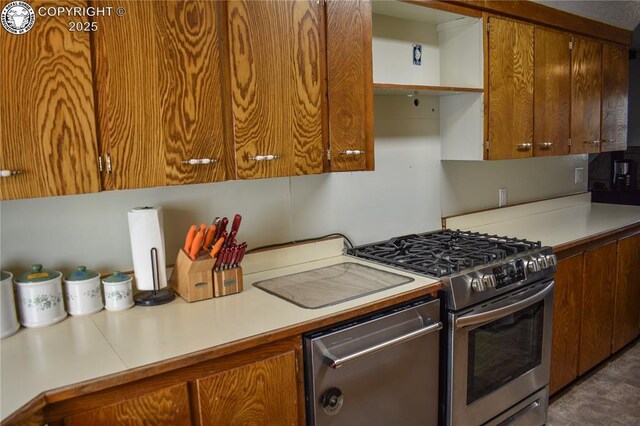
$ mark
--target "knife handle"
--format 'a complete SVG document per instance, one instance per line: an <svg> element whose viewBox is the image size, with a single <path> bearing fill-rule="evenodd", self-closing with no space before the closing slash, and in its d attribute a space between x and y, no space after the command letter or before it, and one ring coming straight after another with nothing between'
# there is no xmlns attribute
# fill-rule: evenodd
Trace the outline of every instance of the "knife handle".
<svg viewBox="0 0 640 426"><path fill-rule="evenodd" d="M235 240L237 232L238 231L232 230L227 238L225 243L225 247L231 247L235 244Z"/></svg>
<svg viewBox="0 0 640 426"><path fill-rule="evenodd" d="M224 242L224 240L223 238L219 238L214 245L210 253L211 258L215 258L218 254Z"/></svg>
<svg viewBox="0 0 640 426"><path fill-rule="evenodd" d="M216 230L216 225L210 225L207 231L204 242L204 249L209 248L214 240L214 238Z"/></svg>
<svg viewBox="0 0 640 426"><path fill-rule="evenodd" d="M246 251L247 245L247 244L248 243L244 242L238 246L239 248L239 253L238 257L235 262L236 262L236 266L240 266L239 265L243 259Z"/></svg>
<svg viewBox="0 0 640 426"><path fill-rule="evenodd" d="M192 259L195 260L199 252L203 242L204 238L202 231L198 231L195 237L191 246L189 254Z"/></svg>
<svg viewBox="0 0 640 426"><path fill-rule="evenodd" d="M197 227L196 225L192 225L186 235L184 248L185 252L189 253L194 239L197 231Z"/></svg>
<svg viewBox="0 0 640 426"><path fill-rule="evenodd" d="M218 254L216 261L214 265L214 270L216 271L220 270L223 258L224 250L221 250Z"/></svg>
<svg viewBox="0 0 640 426"><path fill-rule="evenodd" d="M234 217L231 229L231 233L235 231L237 235L237 233L242 220L242 216L240 214L236 214Z"/></svg>

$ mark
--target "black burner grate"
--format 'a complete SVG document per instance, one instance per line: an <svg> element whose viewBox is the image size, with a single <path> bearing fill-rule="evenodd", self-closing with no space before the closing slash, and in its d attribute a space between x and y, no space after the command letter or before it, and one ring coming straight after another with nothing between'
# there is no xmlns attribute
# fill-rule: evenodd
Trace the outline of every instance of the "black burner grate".
<svg viewBox="0 0 640 426"><path fill-rule="evenodd" d="M416 234L393 238L387 241L355 247L347 251L348 254L380 263L432 276L441 277L506 258L512 255L541 247L541 243L519 239L466 231L443 230L422 234Z"/></svg>

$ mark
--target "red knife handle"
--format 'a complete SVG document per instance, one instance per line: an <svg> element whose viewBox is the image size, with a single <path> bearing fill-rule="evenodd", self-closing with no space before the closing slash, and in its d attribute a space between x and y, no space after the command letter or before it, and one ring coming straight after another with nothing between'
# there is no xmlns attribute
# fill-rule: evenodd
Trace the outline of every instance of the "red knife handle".
<svg viewBox="0 0 640 426"><path fill-rule="evenodd" d="M247 244L248 243L244 242L239 246L238 246L240 249L238 257L236 260L236 266L238 266L240 264L244 257L246 251L247 245Z"/></svg>
<svg viewBox="0 0 640 426"><path fill-rule="evenodd" d="M240 214L236 214L234 217L231 229L231 233L235 231L237 235L237 233L242 220L242 216Z"/></svg>
<svg viewBox="0 0 640 426"><path fill-rule="evenodd" d="M237 233L237 231L233 230L232 230L227 238L225 243L225 247L230 247L234 246Z"/></svg>
<svg viewBox="0 0 640 426"><path fill-rule="evenodd" d="M236 246L232 248L229 248L230 252L230 257L228 263L228 267L230 268L234 268L235 266L236 259L238 258L239 252L239 248L240 247Z"/></svg>
<svg viewBox="0 0 640 426"><path fill-rule="evenodd" d="M222 264L222 262L224 255L224 249L222 249L218 254L214 266L214 270L219 270Z"/></svg>

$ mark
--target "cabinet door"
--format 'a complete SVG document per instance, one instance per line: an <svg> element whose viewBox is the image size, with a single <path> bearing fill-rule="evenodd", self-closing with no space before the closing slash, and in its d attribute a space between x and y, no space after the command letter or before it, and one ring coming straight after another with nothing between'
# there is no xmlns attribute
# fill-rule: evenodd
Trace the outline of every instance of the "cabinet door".
<svg viewBox="0 0 640 426"><path fill-rule="evenodd" d="M601 151L608 151L625 150L627 146L628 81L628 50L623 46L603 44L602 57L602 108Z"/></svg>
<svg viewBox="0 0 640 426"><path fill-rule="evenodd" d="M501 159L532 157L533 127L534 53L534 27L527 24L491 17L489 21L489 111L488 129L489 139L489 160Z"/></svg>
<svg viewBox="0 0 640 426"><path fill-rule="evenodd" d="M612 348L613 352L617 351L637 337L640 333L638 326L638 318L640 318L640 233L633 236L618 241L617 276L615 303L614 326Z"/></svg>
<svg viewBox="0 0 640 426"><path fill-rule="evenodd" d="M595 153L600 151L600 113L602 75L601 68L602 50L601 43L580 38L574 37L572 53L571 106L571 154Z"/></svg>
<svg viewBox="0 0 640 426"><path fill-rule="evenodd" d="M611 354L611 345L613 326L615 279L616 275L616 241L585 252L582 318L580 340L579 373L581 375L606 358Z"/></svg>
<svg viewBox="0 0 640 426"><path fill-rule="evenodd" d="M373 103L371 3L367 0L356 1L331 1L326 4L327 22L327 48L329 127L331 154L329 171L374 170L373 135Z"/></svg>
<svg viewBox="0 0 640 426"><path fill-rule="evenodd" d="M552 156L569 154L570 122L571 81L570 62L570 36L565 33L535 27L535 73L534 156Z"/></svg>
<svg viewBox="0 0 640 426"><path fill-rule="evenodd" d="M550 377L550 392L554 393L575 379L578 374L578 353L580 334L580 326L582 307L583 285L583 253L560 261L559 260L555 277L553 323L553 330Z"/></svg>
<svg viewBox="0 0 640 426"><path fill-rule="evenodd" d="M81 426L90 425L144 425L155 424L178 425L191 425L189 398L187 385L185 383L165 388L111 405L64 418L64 424Z"/></svg>
<svg viewBox="0 0 640 426"><path fill-rule="evenodd" d="M21 173L6 177L0 177L0 200L95 192L100 189L92 81L90 46L90 34L86 32L69 31L69 20L65 16L53 17L37 17L31 30L23 34L15 35L0 29L0 83L0 170L9 170ZM87 1L64 0L60 5L67 7L87 7ZM30 3L34 10L51 3L35 1ZM87 22L87 18L79 17L74 21Z"/></svg>
<svg viewBox="0 0 640 426"><path fill-rule="evenodd" d="M205 425L261 424L268 425L295 425L299 421L296 370L296 353L292 350L279 355L218 373L196 381L196 394L198 417L198 424Z"/></svg>
<svg viewBox="0 0 640 426"><path fill-rule="evenodd" d="M94 40L99 132L104 163L103 184L106 189L121 189L219 181L226 178L225 143L222 72L223 54L222 34L219 22L221 3L204 1L185 2L115 1L102 0L98 5L125 8L126 14L121 17L95 17L99 30L94 33ZM204 164L183 164L191 159L204 160ZM206 159L217 161L207 163Z"/></svg>
<svg viewBox="0 0 640 426"><path fill-rule="evenodd" d="M320 11L322 6L317 1L267 1L235 0L228 3L228 28L230 52L231 85L233 120L233 130L238 177L243 179L312 174L323 172L323 110L326 106L324 99L324 34Z"/></svg>

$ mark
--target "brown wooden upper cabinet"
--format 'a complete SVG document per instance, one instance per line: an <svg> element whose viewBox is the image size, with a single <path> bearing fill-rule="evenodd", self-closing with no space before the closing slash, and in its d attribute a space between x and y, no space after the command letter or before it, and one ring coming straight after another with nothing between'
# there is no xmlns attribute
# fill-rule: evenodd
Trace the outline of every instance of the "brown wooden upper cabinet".
<svg viewBox="0 0 640 426"><path fill-rule="evenodd" d="M242 179L275 177L321 173L323 169L324 138L323 121L325 103L325 65L323 51L324 30L322 6L314 1L262 1L239 0L229 2L227 16L229 40L234 143L238 177Z"/></svg>
<svg viewBox="0 0 640 426"><path fill-rule="evenodd" d="M533 153L534 157L565 155L569 154L570 121L571 83L571 53L570 46L571 38L567 33L535 27L535 49L534 128L534 142Z"/></svg>
<svg viewBox="0 0 640 426"><path fill-rule="evenodd" d="M61 17L39 17L29 32L16 35L0 29L0 85L0 169L6 177L0 177L0 199L5 200L22 198L94 192L99 191L100 183L97 166L97 147L91 67L90 36L84 32L69 32L68 19ZM87 7L87 1L64 1L59 5L73 7ZM34 9L48 3L35 1L30 3ZM87 18L77 18L81 22L86 22Z"/></svg>
<svg viewBox="0 0 640 426"><path fill-rule="evenodd" d="M123 17L95 17L99 29L94 33L95 73L98 127L101 146L101 166L104 189L122 189L220 181L226 178L232 166L225 153L226 138L225 115L223 108L223 44L224 30L220 23L222 3L203 1L184 2L102 1L105 6L122 7L127 11Z"/></svg>
<svg viewBox="0 0 640 426"><path fill-rule="evenodd" d="M571 97L571 154L596 153L600 151L600 118L602 75L602 43L578 37L573 37L572 62Z"/></svg>
<svg viewBox="0 0 640 426"><path fill-rule="evenodd" d="M627 49L623 46L603 43L602 58L602 108L601 151L608 151L625 150L627 146L628 82L628 73L629 69Z"/></svg>
<svg viewBox="0 0 640 426"><path fill-rule="evenodd" d="M329 118L329 138L330 150L328 171L374 170L373 133L373 87L371 42L372 34L371 2L367 0L331 1L326 3L327 26L327 54Z"/></svg>
<svg viewBox="0 0 640 426"><path fill-rule="evenodd" d="M534 109L534 26L502 18L490 17L488 23L489 27L488 42L488 66L489 70L488 105L489 114L488 121L488 160L532 157L534 125L533 119Z"/></svg>

